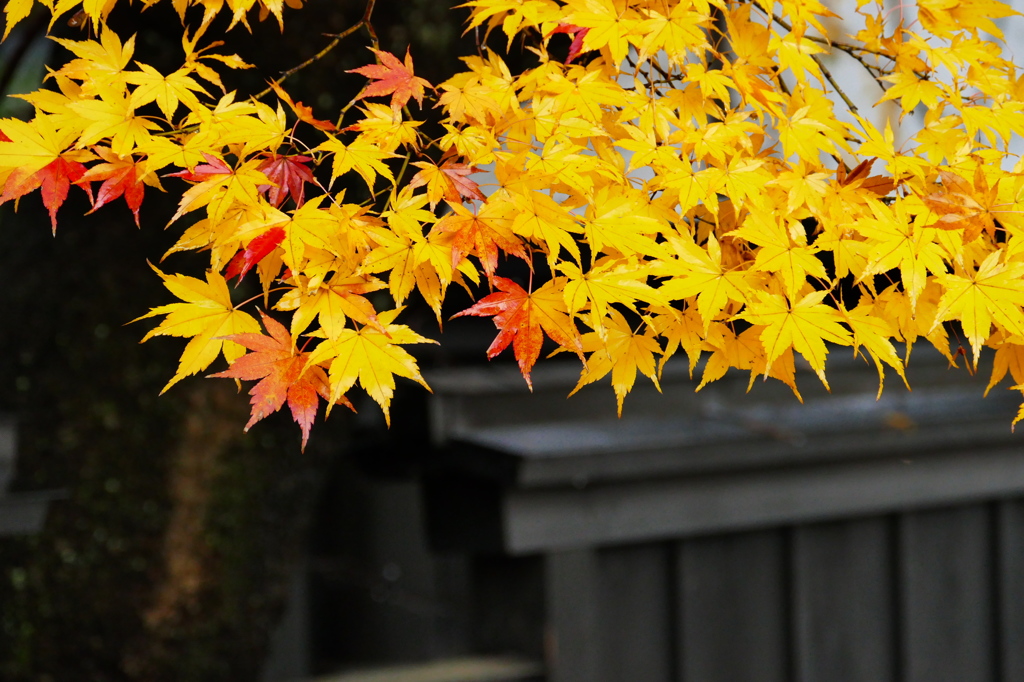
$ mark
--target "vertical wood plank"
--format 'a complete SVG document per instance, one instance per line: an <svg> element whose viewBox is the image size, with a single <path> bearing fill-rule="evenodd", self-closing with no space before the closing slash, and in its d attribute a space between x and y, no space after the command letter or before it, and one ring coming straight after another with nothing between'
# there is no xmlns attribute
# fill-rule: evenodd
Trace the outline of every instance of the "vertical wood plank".
<svg viewBox="0 0 1024 682"><path fill-rule="evenodd" d="M540 555L513 557L495 554L482 554L472 557L472 601L470 625L470 646L472 651L491 652L515 652L540 661L545 657L545 558Z"/></svg>
<svg viewBox="0 0 1024 682"><path fill-rule="evenodd" d="M662 544L646 544L602 550L599 554L599 594L601 633L601 679L605 682L631 682L638 679L647 682L669 682L672 676L671 665L671 594L673 589L669 574L669 546Z"/></svg>
<svg viewBox="0 0 1024 682"><path fill-rule="evenodd" d="M900 520L899 565L902 614L903 676L907 682L988 682L994 678L995 664L993 653L992 554L990 518L985 504L977 504L947 509L903 514Z"/></svg>
<svg viewBox="0 0 1024 682"><path fill-rule="evenodd" d="M598 569L596 551L592 549L576 549L549 553L545 558L545 591L548 682L593 682L600 679L600 644L598 590Z"/></svg>
<svg viewBox="0 0 1024 682"><path fill-rule="evenodd" d="M788 679L788 619L786 607L787 584L784 563L785 538L781 530L769 530L683 541L680 545L678 558L680 626L677 668L683 682L780 682Z"/></svg>
<svg viewBox="0 0 1024 682"><path fill-rule="evenodd" d="M890 682L895 679L894 613L890 535L886 518L860 520L799 526L793 530L792 559L793 579L795 667L798 682Z"/></svg>
<svg viewBox="0 0 1024 682"><path fill-rule="evenodd" d="M1001 678L1003 682L1024 682L1024 500L1008 500L998 503L998 552L999 559L997 600L999 615L1000 638L999 643Z"/></svg>

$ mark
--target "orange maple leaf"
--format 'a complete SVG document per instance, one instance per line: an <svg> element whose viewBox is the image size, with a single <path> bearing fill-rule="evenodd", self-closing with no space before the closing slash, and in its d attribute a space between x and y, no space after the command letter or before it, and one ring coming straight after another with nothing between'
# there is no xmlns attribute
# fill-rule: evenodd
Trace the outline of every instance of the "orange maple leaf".
<svg viewBox="0 0 1024 682"><path fill-rule="evenodd" d="M973 185L958 174L948 171L940 171L941 186L938 191L920 197L924 204L940 217L932 226L946 230L963 230L963 243L967 244L979 236L984 229L993 234L995 227L995 209L998 190L995 186L990 188L982 168L978 165Z"/></svg>
<svg viewBox="0 0 1024 682"><path fill-rule="evenodd" d="M285 327L261 311L263 323L270 336L254 333L237 334L224 337L253 351L236 359L227 370L209 376L249 380L260 380L250 391L252 408L250 421L245 426L246 431L260 420L279 410L287 402L294 420L302 429L302 449L306 445L319 403L318 396L330 401L330 389L326 372L317 365L307 366L309 353L297 352L291 336ZM347 399L341 395L337 402L355 410Z"/></svg>
<svg viewBox="0 0 1024 682"><path fill-rule="evenodd" d="M271 88L279 98L289 106L296 115L298 119L320 130L329 131L334 131L338 129L335 124L331 122L318 119L313 116L312 108L303 104L302 102L294 102L285 90L275 81L270 81L269 84Z"/></svg>
<svg viewBox="0 0 1024 682"><path fill-rule="evenodd" d="M845 168L841 163L837 169L837 178L841 186L848 186L854 188L862 188L879 196L887 196L897 185L894 178L882 176L869 176L871 168L876 159L872 157L863 161L847 173Z"/></svg>
<svg viewBox="0 0 1024 682"><path fill-rule="evenodd" d="M476 254L488 278L492 277L498 263L498 256L501 251L520 258L528 262L528 257L523 244L511 229L511 220L500 216L492 216L488 214L486 204L479 212L470 210L457 203L451 203L452 212L446 215L436 224L436 228L444 233L453 235L452 244L452 266L457 267L468 254Z"/></svg>
<svg viewBox="0 0 1024 682"><path fill-rule="evenodd" d="M483 201L487 198L481 192L478 183L466 177L472 173L481 172L479 168L462 163L453 162L449 160L438 166L431 162L415 162L411 164L422 169L411 179L408 187L413 188L426 185L432 211L441 199L453 203L461 203L466 200L476 200Z"/></svg>
<svg viewBox="0 0 1024 682"><path fill-rule="evenodd" d="M499 292L488 295L469 308L453 316L457 317L465 315L484 316L493 315L495 324L500 331L486 352L491 360L512 344L522 375L532 391L530 372L540 353L544 333L561 346L575 352L582 358L583 348L580 335L567 313L562 290L564 278L555 278L534 292L528 292L510 279L494 276L491 281Z"/></svg>
<svg viewBox="0 0 1024 682"><path fill-rule="evenodd" d="M391 95L391 106L395 109L402 109L412 96L421 107L425 88L434 88L427 80L414 75L412 60L408 48L404 64L391 53L370 48L382 63L369 65L346 71L350 73L358 73L374 81L367 85L356 99L371 97Z"/></svg>
<svg viewBox="0 0 1024 682"><path fill-rule="evenodd" d="M449 161L443 164L441 168L442 172L448 177L463 201L468 200L486 201L486 198L480 190L478 183L466 177L473 173L482 172L479 168L466 164Z"/></svg>

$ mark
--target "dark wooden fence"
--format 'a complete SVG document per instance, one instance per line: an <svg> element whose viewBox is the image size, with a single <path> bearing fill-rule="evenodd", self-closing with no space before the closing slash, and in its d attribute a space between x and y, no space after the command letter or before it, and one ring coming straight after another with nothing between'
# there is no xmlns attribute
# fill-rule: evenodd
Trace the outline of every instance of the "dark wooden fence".
<svg viewBox="0 0 1024 682"><path fill-rule="evenodd" d="M477 627L507 631L492 638L496 647L540 639L550 682L995 682L1024 681L1024 442L1008 428L1018 402L1004 390L981 400L984 381L946 372L945 363L915 352L911 395L892 376L885 395L876 402L874 373L850 363L833 362L831 396L807 386L805 406L765 383L746 396L747 376L719 383L694 396L686 375L667 374L662 395L643 389L627 398L625 416L617 422L610 390L603 388L564 400L577 368L536 373L532 397L511 370L459 370L431 376L433 435L441 460L423 487L431 539L438 549L473 557L477 604L490 604Z"/></svg>
<svg viewBox="0 0 1024 682"><path fill-rule="evenodd" d="M1024 679L1024 592L1020 583L1024 570L1024 505L1013 502L970 505L829 523L805 524L665 542L549 552L545 555L548 623L556 639L551 680L623 681L627 680L872 681L963 682Z"/></svg>

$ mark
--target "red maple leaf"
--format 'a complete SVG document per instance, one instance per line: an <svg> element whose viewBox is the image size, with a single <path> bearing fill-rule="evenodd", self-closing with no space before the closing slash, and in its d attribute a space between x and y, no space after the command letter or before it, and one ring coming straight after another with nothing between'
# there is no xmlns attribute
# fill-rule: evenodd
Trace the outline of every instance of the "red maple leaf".
<svg viewBox="0 0 1024 682"><path fill-rule="evenodd" d="M229 166L219 159L211 154L204 152L202 157L207 160L205 164L199 164L195 169L179 171L176 173L169 173L163 177L179 177L190 182L202 182L209 179L215 175L229 175L234 172Z"/></svg>
<svg viewBox="0 0 1024 682"><path fill-rule="evenodd" d="M414 98L421 107L425 87L434 88L428 81L414 75L412 59L408 49L404 64L391 53L370 48L381 62L346 71L360 74L375 81L367 85L356 99L371 97L391 95L391 106L395 109L400 109L407 104L410 97Z"/></svg>
<svg viewBox="0 0 1024 682"><path fill-rule="evenodd" d="M537 291L528 292L510 279L496 276L490 280L499 291L485 297L469 308L454 315L494 316L494 323L500 331L486 352L488 358L493 359L511 344L522 374L532 391L530 373L539 355L543 342L543 332L560 345L582 356L583 347L578 331L567 313L561 289L555 286L555 280L549 281Z"/></svg>
<svg viewBox="0 0 1024 682"><path fill-rule="evenodd" d="M265 175L274 185L260 185L256 188L261 192L267 192L267 199L274 207L280 207L289 195L294 199L297 207L301 207L304 202L304 183L314 183L314 178L310 168L304 164L312 160L311 157L301 155L283 156L272 154L256 169Z"/></svg>
<svg viewBox="0 0 1024 682"><path fill-rule="evenodd" d="M71 184L76 182L86 173L86 167L82 163L58 157L41 169L33 173L22 173L16 170L8 177L0 198L0 204L13 199L17 199L40 187L42 200L50 215L53 234L57 229L57 211L66 199Z"/></svg>
<svg viewBox="0 0 1024 682"><path fill-rule="evenodd" d="M138 172L138 165L131 157L120 159L112 155L106 163L101 163L90 168L76 181L76 185L90 187L92 181L103 181L98 191L90 213L123 195L126 203L133 213L137 227L140 226L139 212L144 196L144 185Z"/></svg>
<svg viewBox="0 0 1024 682"><path fill-rule="evenodd" d="M202 182L209 179L215 175L229 175L234 172L224 161L204 151L203 156L207 163L203 164L198 164L193 170L186 170L167 174L163 177L179 177L191 182Z"/></svg>
<svg viewBox="0 0 1024 682"><path fill-rule="evenodd" d="M558 25L549 35L560 33L566 33L571 35L573 39L566 59L566 64L570 64L582 51L583 41L590 29L589 27L580 27L573 24L568 24L563 22Z"/></svg>
<svg viewBox="0 0 1024 682"><path fill-rule="evenodd" d="M237 275L240 283L248 271L276 249L284 239L286 235L285 230L281 227L272 227L251 240L246 248L239 250L229 263L224 274L225 279L230 279Z"/></svg>
<svg viewBox="0 0 1024 682"><path fill-rule="evenodd" d="M326 372L317 365L307 366L308 353L298 352L289 333L285 327L261 311L264 326L271 336L253 333L231 335L224 337L253 351L235 360L227 370L209 376L247 380L260 380L250 391L252 408L250 421L245 426L246 431L263 418L277 411L287 402L294 420L302 430L302 449L306 445L319 403L318 396L330 402L330 388ZM343 395L338 402L354 410L350 402Z"/></svg>

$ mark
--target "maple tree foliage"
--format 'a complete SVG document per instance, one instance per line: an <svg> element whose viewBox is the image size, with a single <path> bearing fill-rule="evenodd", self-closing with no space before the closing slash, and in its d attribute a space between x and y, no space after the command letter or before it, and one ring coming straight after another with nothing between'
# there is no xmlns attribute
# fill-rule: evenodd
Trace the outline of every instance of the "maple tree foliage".
<svg viewBox="0 0 1024 682"><path fill-rule="evenodd" d="M827 387L827 357L841 349L871 359L882 384L887 370L902 378L912 345L923 339L955 362L950 333L967 342L973 371L985 346L994 350L990 389L1010 374L1014 390L1024 392L1024 160L1017 154L1024 131L1024 75L1012 61L996 21L1019 14L998 0L920 0L889 11L878 0L858 0L839 15L817 0L469 0L467 29L479 35L478 53L464 56L465 70L436 85L416 75L414 57L381 50L371 29L373 0L361 21L329 44L360 50L360 28L370 37L362 92L338 112L316 112L287 93L287 73L258 94L224 90L225 72L252 67L208 34L218 14L229 13L232 28L272 16L283 28L292 0L171 0L181 20L181 67L163 74L140 59L133 36L118 35L106 25L109 14L139 10L117 0L38 0L57 18L77 11L91 37L57 40L73 57L49 73L46 88L21 96L36 109L31 120L0 119L0 203L40 191L56 232L58 213L73 185L89 192L94 212L122 198L143 227L167 221L144 211L145 186L181 196L169 225L181 235L168 254L194 250L209 258L205 280L174 273L171 258L157 272L177 300L145 315L163 318L146 336L170 335L188 340L170 384L210 369L220 356L229 366L211 375L253 381L251 425L287 403L306 442L320 402L340 404L358 383L387 413L398 376L426 385L408 345L430 341L395 320L415 291L438 314L452 284L474 291L476 303L458 315L492 317L498 329L489 358L511 349L527 382L545 343L582 358L579 387L610 376L619 407L641 373L655 383L667 359L682 350L693 372L704 357L698 390L733 369L780 380L797 392L797 375L810 369ZM829 69L843 59L876 83L877 94L848 93ZM254 272L264 296L238 303L227 283ZM533 65L514 74L501 55L514 43L534 55ZM7 0L5 35L30 13L35 0ZM501 275L510 259L529 264L529 283ZM432 110L444 134L432 140L420 130Z"/></svg>

